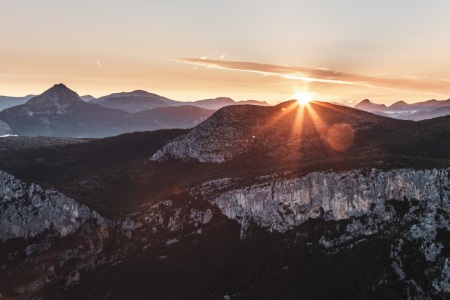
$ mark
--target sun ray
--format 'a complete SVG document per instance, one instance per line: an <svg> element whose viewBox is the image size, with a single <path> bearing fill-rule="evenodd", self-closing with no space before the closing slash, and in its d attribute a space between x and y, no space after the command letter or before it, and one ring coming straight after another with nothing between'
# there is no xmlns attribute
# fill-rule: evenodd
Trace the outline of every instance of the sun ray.
<svg viewBox="0 0 450 300"><path fill-rule="evenodd" d="M322 139L326 139L328 128L327 124L322 120L320 116L319 116L311 105L307 105L306 107L307 111L310 116L310 118L316 129ZM315 101L314 104L316 103Z"/></svg>
<svg viewBox="0 0 450 300"><path fill-rule="evenodd" d="M296 112L290 133L288 138L289 142L292 146L296 147L295 151L297 151L300 157L301 155L301 147L304 127L305 119L305 106L307 105L297 105L297 109Z"/></svg>
<svg viewBox="0 0 450 300"><path fill-rule="evenodd" d="M330 104L315 101L307 102L300 101L292 101L279 105L268 120L258 129L258 135L264 134L272 130L279 130L288 127L286 142L286 150L279 154L278 159L282 162L288 159L295 163L295 165L306 163L303 153L308 147L308 143L317 143L317 133L324 146L325 145L334 152L343 152L348 150L353 144L354 132L350 125L342 123L331 124L322 119L332 112L332 110L338 111L347 112L345 107L337 108ZM313 138L310 142L304 140ZM313 153L309 153L308 156L313 155ZM322 115L322 111L324 112L329 111ZM307 94L303 92L301 95Z"/></svg>
<svg viewBox="0 0 450 300"><path fill-rule="evenodd" d="M353 145L355 137L355 131L353 127L346 122L335 122L332 124L327 125L318 115L314 109L310 106L309 106L313 122L315 126L321 137L333 151L340 152L344 152L351 148ZM314 102L315 105L335 111L339 111L340 113L349 114L345 107L337 107L327 103L319 102Z"/></svg>
<svg viewBox="0 0 450 300"><path fill-rule="evenodd" d="M277 123L282 119L289 115L292 111L298 109L298 103L294 102L293 102L291 103L290 103L286 106L283 105L280 109L270 120L266 125L268 127L272 126L273 124Z"/></svg>

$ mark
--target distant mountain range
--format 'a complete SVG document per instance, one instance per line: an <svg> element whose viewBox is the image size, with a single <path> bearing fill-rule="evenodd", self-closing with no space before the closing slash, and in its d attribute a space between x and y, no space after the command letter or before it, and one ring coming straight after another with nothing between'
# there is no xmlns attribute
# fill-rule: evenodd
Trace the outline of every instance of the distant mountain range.
<svg viewBox="0 0 450 300"><path fill-rule="evenodd" d="M166 106L144 111L134 114L118 109L109 108L83 101L76 93L62 84L57 84L42 94L30 99L26 103L6 109L0 112L1 127L4 134L13 133L18 135L31 136L41 135L50 136L81 137L100 137L111 136L127 132L152 130L168 128L191 128L209 117L215 111L191 106L180 106L176 107Z"/></svg>
<svg viewBox="0 0 450 300"><path fill-rule="evenodd" d="M364 99L356 105L355 104L354 108L370 112L376 114L404 120L412 120L416 121L444 116L450 114L450 99L444 100L436 100L434 99L426 101L409 104L403 101L396 102L389 106L382 104L377 104L372 102L368 99Z"/></svg>
<svg viewBox="0 0 450 300"><path fill-rule="evenodd" d="M212 99L208 99L195 101L177 101L155 94L140 90L130 92L116 93L95 99L90 100L89 102L110 108L120 109L132 113L159 107L166 107L183 106L188 105L212 110L216 110L229 105L241 105L248 104L264 106L270 106L267 102L253 100L241 101L237 102L227 97L220 97Z"/></svg>
<svg viewBox="0 0 450 300"><path fill-rule="evenodd" d="M30 136L42 135L49 136L84 137L100 137L111 136L127 132L175 128L192 128L209 117L216 110L229 105L240 105L251 104L265 106L270 106L266 102L251 100L237 102L229 98L222 97L188 102L177 101L140 90L113 94L99 98L88 95L80 96L62 84L58 84L38 96L31 95L24 97L0 97L0 135L11 134Z"/></svg>
<svg viewBox="0 0 450 300"><path fill-rule="evenodd" d="M173 100L159 95L141 90L129 92L116 93L98 98L88 95L80 96L62 84L58 84L38 96L30 95L23 97L12 97L0 96L0 135L13 134L29 136L43 135L48 136L87 137L106 137L128 132L175 128L191 128L202 122L212 115L215 111L226 106L247 105L270 106L267 102L253 100L241 101L237 102L232 99L225 97L186 102ZM412 120L416 121L450 115L450 100L431 100L410 104L403 101L399 101L389 106L372 102L368 99L364 99L353 107L381 116L403 120ZM353 102L349 101L342 101L338 104L342 107L352 106ZM246 107L240 109L245 113Z"/></svg>
<svg viewBox="0 0 450 300"><path fill-rule="evenodd" d="M219 97L210 99L206 99L194 101L179 101L170 99L156 94L141 90L136 90L131 92L125 92L115 93L97 98L90 95L79 96L83 101L99 105L105 107L119 109L132 113L159 107L180 106L188 105L213 110L217 110L225 106L232 105L243 105L247 104L263 106L271 106L267 102L255 100L235 101L233 99L226 97ZM0 111L14 106L21 105L37 95L26 95L28 96L20 97L0 96Z"/></svg>

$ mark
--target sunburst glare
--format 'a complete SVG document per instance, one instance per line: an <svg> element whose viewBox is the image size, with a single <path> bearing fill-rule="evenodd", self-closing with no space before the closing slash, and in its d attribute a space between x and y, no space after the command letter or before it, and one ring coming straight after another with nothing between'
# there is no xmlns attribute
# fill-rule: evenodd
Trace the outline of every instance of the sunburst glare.
<svg viewBox="0 0 450 300"><path fill-rule="evenodd" d="M293 95L294 100L295 98L300 104L304 105L308 103L312 100L313 93L300 92Z"/></svg>

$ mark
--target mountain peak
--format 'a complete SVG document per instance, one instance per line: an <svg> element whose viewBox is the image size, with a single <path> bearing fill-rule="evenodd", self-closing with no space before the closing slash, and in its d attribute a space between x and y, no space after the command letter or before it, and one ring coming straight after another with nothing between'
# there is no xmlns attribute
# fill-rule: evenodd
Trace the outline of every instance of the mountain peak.
<svg viewBox="0 0 450 300"><path fill-rule="evenodd" d="M145 95L149 95L150 93L144 90L135 90L129 93L132 94Z"/></svg>
<svg viewBox="0 0 450 300"><path fill-rule="evenodd" d="M405 101L401 100L402 101L398 101L392 104L390 107L403 106L408 105Z"/></svg>
<svg viewBox="0 0 450 300"><path fill-rule="evenodd" d="M386 108L386 105L384 104L377 104L372 102L368 99L364 99L356 105L355 104L354 108L362 110L371 111L375 111Z"/></svg>
<svg viewBox="0 0 450 300"><path fill-rule="evenodd" d="M51 88L56 88L65 89L63 88L67 89L67 87L62 83L58 83L60 84L56 84Z"/></svg>
<svg viewBox="0 0 450 300"><path fill-rule="evenodd" d="M26 105L33 107L35 109L46 109L54 108L61 109L80 102L83 103L83 101L78 95L78 94L67 87L61 83L55 85L40 95L33 98L28 101Z"/></svg>

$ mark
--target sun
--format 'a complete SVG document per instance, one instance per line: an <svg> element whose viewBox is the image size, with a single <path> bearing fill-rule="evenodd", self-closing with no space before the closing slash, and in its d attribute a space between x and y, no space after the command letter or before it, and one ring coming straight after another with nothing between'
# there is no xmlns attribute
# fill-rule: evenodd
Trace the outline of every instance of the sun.
<svg viewBox="0 0 450 300"><path fill-rule="evenodd" d="M300 92L293 95L294 100L295 98L300 104L304 105L308 104L312 99L313 94L311 93Z"/></svg>

